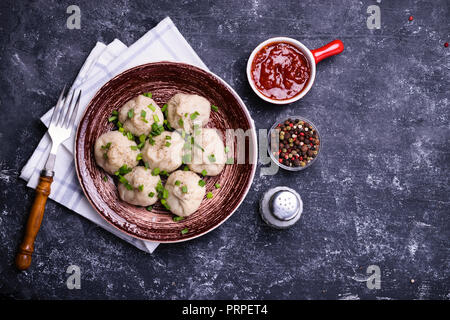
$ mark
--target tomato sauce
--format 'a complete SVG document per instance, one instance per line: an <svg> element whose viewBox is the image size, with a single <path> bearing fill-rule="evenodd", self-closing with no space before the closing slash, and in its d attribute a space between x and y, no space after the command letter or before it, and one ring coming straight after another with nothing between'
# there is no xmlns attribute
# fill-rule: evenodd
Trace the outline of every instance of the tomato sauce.
<svg viewBox="0 0 450 320"><path fill-rule="evenodd" d="M298 48L288 43L282 42L275 42L267 45L257 52L252 63L251 73L254 82L258 90L266 97L277 100L286 100L294 97L300 93L307 84L311 74L311 67L307 58Z"/></svg>

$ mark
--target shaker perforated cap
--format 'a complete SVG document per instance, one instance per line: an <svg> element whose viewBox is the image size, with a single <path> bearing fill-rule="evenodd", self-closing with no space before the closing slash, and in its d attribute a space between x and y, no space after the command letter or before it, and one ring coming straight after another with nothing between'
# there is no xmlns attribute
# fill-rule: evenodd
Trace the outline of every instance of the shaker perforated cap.
<svg viewBox="0 0 450 320"><path fill-rule="evenodd" d="M299 194L294 190L288 187L280 186L267 191L261 199L260 204L260 212L263 220L269 225L276 228L286 228L291 226L297 222L300 217L303 210L303 203Z"/></svg>

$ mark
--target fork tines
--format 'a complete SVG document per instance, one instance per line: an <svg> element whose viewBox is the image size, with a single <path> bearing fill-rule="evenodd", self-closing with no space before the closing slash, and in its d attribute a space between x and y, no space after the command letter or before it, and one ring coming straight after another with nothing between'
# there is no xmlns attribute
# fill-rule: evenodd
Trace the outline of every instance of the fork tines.
<svg viewBox="0 0 450 320"><path fill-rule="evenodd" d="M67 129L72 127L74 124L76 116L78 112L79 105L81 94L81 90L78 92L75 103L73 103L76 89L72 91L71 98L69 99L70 90L65 98L64 96L66 89L66 85L65 85L59 97L58 101L56 105L51 119L50 126L62 127Z"/></svg>

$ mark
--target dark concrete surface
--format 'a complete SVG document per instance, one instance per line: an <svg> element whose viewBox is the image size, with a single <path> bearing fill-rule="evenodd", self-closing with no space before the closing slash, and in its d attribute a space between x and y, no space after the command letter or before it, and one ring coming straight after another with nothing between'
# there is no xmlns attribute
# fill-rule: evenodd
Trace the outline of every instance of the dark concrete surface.
<svg viewBox="0 0 450 320"><path fill-rule="evenodd" d="M449 49L443 46L449 39L449 1L275 1L271 0L237 1L10 1L0 1L0 112L0 297L62 299L102 298L115 299L450 299L450 200ZM41 230L37 238L33 265L27 272L18 273L12 265L35 192L17 177L46 130L38 119L55 102L63 84L71 82L96 41L109 42L117 38L130 45L166 16L170 17L209 68L228 82L241 95L255 120L257 128L269 128L277 117L297 114L309 118L320 128L324 148L317 162L310 169L294 174L282 171L275 176L260 177L258 170L250 192L241 207L224 225L202 237L186 243L162 245L152 254L144 253L56 203L49 201ZM287 106L273 106L263 102L251 91L245 76L247 57L256 45L267 38L280 35L294 37L313 49L338 37L345 43L345 53L320 63L314 87L301 101ZM258 215L258 200L267 188L287 184L303 196L305 210L298 224L289 230L276 231L266 227ZM72 3L81 8L81 30L66 29L66 9ZM66 268L73 263L81 268L81 290L68 290ZM381 271L381 288L371 290L366 287L366 267L377 264ZM378 5L381 10L381 30L369 30L366 25L368 5Z"/></svg>

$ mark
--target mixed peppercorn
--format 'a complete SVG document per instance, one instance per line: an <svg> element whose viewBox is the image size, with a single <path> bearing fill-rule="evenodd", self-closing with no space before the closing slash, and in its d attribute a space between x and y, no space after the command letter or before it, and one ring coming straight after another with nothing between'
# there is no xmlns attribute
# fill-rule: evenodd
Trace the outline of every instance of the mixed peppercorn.
<svg viewBox="0 0 450 320"><path fill-rule="evenodd" d="M292 120L290 118L285 121L277 125L276 128L280 130L279 135L279 149L277 153L276 151L272 154L278 159L279 163L291 167L304 167L314 159L318 154L320 142L318 132L309 123L299 119Z"/></svg>

